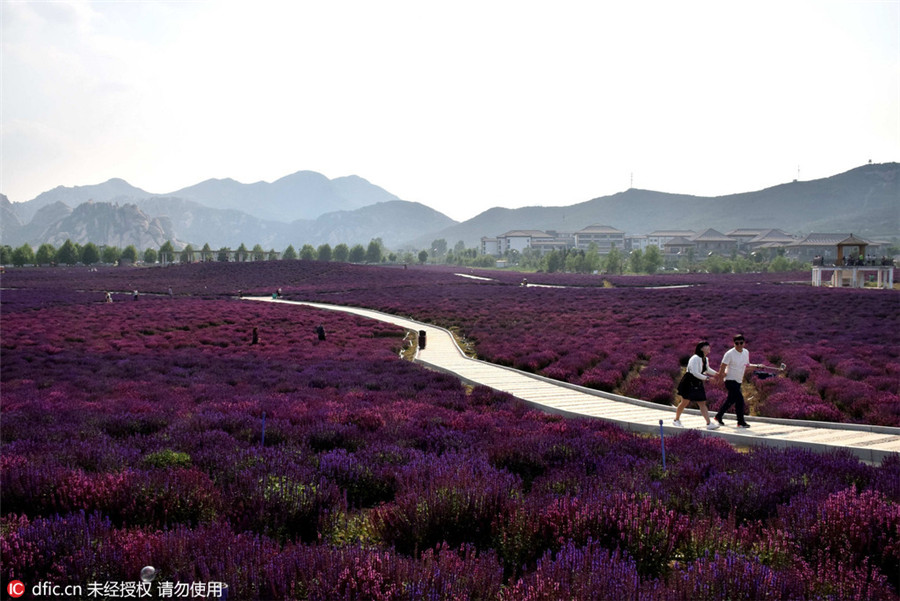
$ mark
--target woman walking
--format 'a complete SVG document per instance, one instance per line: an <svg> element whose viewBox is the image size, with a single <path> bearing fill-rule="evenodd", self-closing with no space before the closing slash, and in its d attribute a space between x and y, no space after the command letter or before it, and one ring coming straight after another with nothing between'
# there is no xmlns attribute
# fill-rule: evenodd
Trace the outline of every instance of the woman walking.
<svg viewBox="0 0 900 601"><path fill-rule="evenodd" d="M689 403L696 402L707 425L707 429L714 430L718 428L719 424L710 420L708 413L704 383L709 377L718 375L718 372L709 368L707 357L710 351L710 344L706 341L701 341L697 345L688 363L687 370L678 386L678 394L683 398L677 407L673 425L677 427L683 427L680 421L680 416Z"/></svg>

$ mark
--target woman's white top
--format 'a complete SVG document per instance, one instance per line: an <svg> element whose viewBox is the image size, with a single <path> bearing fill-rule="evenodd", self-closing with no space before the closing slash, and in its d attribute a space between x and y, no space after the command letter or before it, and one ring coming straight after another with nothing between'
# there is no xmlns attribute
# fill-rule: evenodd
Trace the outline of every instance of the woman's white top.
<svg viewBox="0 0 900 601"><path fill-rule="evenodd" d="M701 357L695 354L691 356L691 357L688 363L687 370L689 372L700 380L707 380L709 376L713 376L717 374L716 371L709 368L708 364L705 372L703 372L703 361Z"/></svg>

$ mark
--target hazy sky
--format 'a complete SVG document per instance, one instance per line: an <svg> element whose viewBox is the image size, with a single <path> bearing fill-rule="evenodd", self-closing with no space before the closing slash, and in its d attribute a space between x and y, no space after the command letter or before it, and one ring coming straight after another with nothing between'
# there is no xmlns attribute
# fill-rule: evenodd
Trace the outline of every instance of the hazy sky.
<svg viewBox="0 0 900 601"><path fill-rule="evenodd" d="M318 171L331 178L356 174L406 200L421 202L461 221L493 206L569 205L634 188L712 196L759 189L795 180L827 177L867 163L900 161L900 0L851 2L639 0L453 1L336 0L152 2L148 1L48 2L2 0L0 191L17 202L58 186L90 185L118 176L149 192L164 194L208 179L229 177L244 183L271 181L300 170Z"/></svg>

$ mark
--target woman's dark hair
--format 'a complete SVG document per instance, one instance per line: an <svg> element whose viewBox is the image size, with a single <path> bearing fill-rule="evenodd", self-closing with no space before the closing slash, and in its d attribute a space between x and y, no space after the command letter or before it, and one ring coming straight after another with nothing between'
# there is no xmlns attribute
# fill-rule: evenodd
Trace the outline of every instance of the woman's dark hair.
<svg viewBox="0 0 900 601"><path fill-rule="evenodd" d="M708 368L708 361L705 355L703 354L702 349L705 346L709 346L709 341L701 341L696 345L694 354L701 357L703 367L702 372L705 372Z"/></svg>

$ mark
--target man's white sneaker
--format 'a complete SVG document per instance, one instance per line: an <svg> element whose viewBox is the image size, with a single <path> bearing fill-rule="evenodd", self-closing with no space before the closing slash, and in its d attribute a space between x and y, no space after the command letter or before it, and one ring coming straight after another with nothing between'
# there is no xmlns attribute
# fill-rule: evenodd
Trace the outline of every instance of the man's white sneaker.
<svg viewBox="0 0 900 601"><path fill-rule="evenodd" d="M714 421L709 422L706 427L709 430L715 430L719 428L719 424Z"/></svg>
<svg viewBox="0 0 900 601"><path fill-rule="evenodd" d="M673 420L672 424L676 427L683 427L680 421L681 420Z"/></svg>

